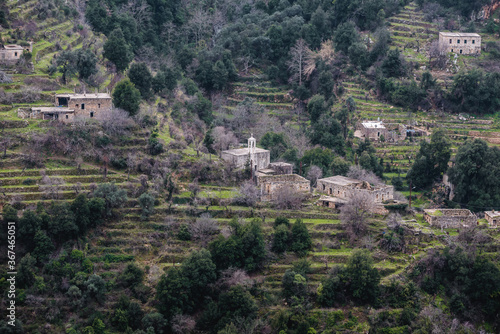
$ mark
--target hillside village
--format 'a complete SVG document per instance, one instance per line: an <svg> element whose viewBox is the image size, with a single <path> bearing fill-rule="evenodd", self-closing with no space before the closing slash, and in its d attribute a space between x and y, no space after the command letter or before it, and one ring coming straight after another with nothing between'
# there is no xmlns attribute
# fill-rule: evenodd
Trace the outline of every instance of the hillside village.
<svg viewBox="0 0 500 334"><path fill-rule="evenodd" d="M497 0L311 1L300 0L218 1L25 0L0 2L0 207L1 219L0 284L2 288L0 333L216 333L328 334L333 333L496 333L500 331L500 7Z"/></svg>

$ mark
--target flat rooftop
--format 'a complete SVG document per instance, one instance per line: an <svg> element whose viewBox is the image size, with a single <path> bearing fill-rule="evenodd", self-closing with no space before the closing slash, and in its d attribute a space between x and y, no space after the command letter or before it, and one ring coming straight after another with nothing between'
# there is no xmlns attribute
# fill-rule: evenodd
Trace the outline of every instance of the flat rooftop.
<svg viewBox="0 0 500 334"><path fill-rule="evenodd" d="M64 93L62 94L56 94L56 98L63 97L61 98L78 99L93 99L97 98L104 99L111 99L111 96L107 93L88 93L84 94L68 93Z"/></svg>
<svg viewBox="0 0 500 334"><path fill-rule="evenodd" d="M444 36L451 37L480 37L480 35L476 33L465 33L457 32L440 32L438 33Z"/></svg>
<svg viewBox="0 0 500 334"><path fill-rule="evenodd" d="M383 122L362 122L362 126L366 128L378 128L382 129L386 127L381 123Z"/></svg>
<svg viewBox="0 0 500 334"><path fill-rule="evenodd" d="M240 156L249 154L249 148L239 148L241 149L236 149L226 150L222 152L222 153ZM268 152L270 151L263 149L255 147L255 153L261 153Z"/></svg>
<svg viewBox="0 0 500 334"><path fill-rule="evenodd" d="M349 185L358 184L362 182L362 181L355 179L348 178L344 176L340 175L330 177L317 180L320 181L336 184L338 185L345 186Z"/></svg>
<svg viewBox="0 0 500 334"><path fill-rule="evenodd" d="M24 48L22 46L14 44L9 44L11 45L4 45L4 49L9 50L23 50Z"/></svg>
<svg viewBox="0 0 500 334"><path fill-rule="evenodd" d="M486 215L492 218L500 217L500 211L485 211L485 215Z"/></svg>

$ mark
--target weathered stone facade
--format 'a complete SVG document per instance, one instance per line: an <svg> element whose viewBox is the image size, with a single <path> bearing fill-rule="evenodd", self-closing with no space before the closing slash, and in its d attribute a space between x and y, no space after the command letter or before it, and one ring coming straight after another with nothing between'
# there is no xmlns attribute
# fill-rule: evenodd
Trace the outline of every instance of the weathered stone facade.
<svg viewBox="0 0 500 334"><path fill-rule="evenodd" d="M97 93L89 94L86 93L82 94L55 94L55 107L32 107L30 117L33 118L41 118L47 120L58 120L64 122L70 122L79 117L84 118L93 118L98 117L103 113L110 112L113 106L111 96L106 93Z"/></svg>
<svg viewBox="0 0 500 334"><path fill-rule="evenodd" d="M15 44L4 45L0 46L0 61L10 62L14 62L18 60L22 55L25 49L26 50L32 53L32 43L30 42L28 46L22 46Z"/></svg>
<svg viewBox="0 0 500 334"><path fill-rule="evenodd" d="M383 137L387 139L388 137L388 131L387 129L382 122L378 121L366 121L361 123L360 130L363 138L367 138L371 140L379 140L381 136L385 136Z"/></svg>
<svg viewBox="0 0 500 334"><path fill-rule="evenodd" d="M424 209L424 218L430 225L437 226L443 228L456 228L463 227L472 226L477 224L477 216L473 214L470 210L466 209Z"/></svg>
<svg viewBox="0 0 500 334"><path fill-rule="evenodd" d="M388 200L392 200L394 192L393 186L383 185L377 185L373 186L366 182L345 177L340 175L335 176L318 180L316 190L329 196L335 197L347 200L351 198L354 194L361 193L368 194L374 202L379 203Z"/></svg>
<svg viewBox="0 0 500 334"><path fill-rule="evenodd" d="M269 169L270 169L274 170L275 174L279 175L284 174L292 174L293 172L293 164L282 162L274 162L269 164Z"/></svg>
<svg viewBox="0 0 500 334"><path fill-rule="evenodd" d="M470 55L477 55L481 53L481 35L474 33L462 33L440 32L439 35L439 47L442 54L445 54L450 52L459 54Z"/></svg>
<svg viewBox="0 0 500 334"><path fill-rule="evenodd" d="M491 227L500 227L500 211L485 211L485 218L490 226Z"/></svg>
<svg viewBox="0 0 500 334"><path fill-rule="evenodd" d="M270 151L256 147L256 140L252 137L248 139L248 148L244 148L222 151L221 155L222 159L232 164L237 168L244 168L247 163L251 165L252 169L252 173L255 175L256 172L261 169L265 169L269 166L270 162Z"/></svg>
<svg viewBox="0 0 500 334"><path fill-rule="evenodd" d="M285 188L289 188L290 191L302 193L310 193L310 181L296 174L283 174L279 175L261 175L257 176L257 185L261 191L261 201L269 201L274 200L281 189Z"/></svg>

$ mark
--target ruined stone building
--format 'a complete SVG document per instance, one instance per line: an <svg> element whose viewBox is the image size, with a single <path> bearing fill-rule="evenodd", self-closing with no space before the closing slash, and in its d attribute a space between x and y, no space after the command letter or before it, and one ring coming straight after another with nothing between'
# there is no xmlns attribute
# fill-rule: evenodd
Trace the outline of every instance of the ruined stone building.
<svg viewBox="0 0 500 334"><path fill-rule="evenodd" d="M442 54L445 54L450 52L458 54L471 55L476 55L481 53L481 36L476 33L465 33L439 32L439 47Z"/></svg>
<svg viewBox="0 0 500 334"><path fill-rule="evenodd" d="M367 138L371 140L379 140L381 136L384 136L384 138L388 139L388 131L384 124L380 121L365 121L361 123L360 129L362 138Z"/></svg>
<svg viewBox="0 0 500 334"><path fill-rule="evenodd" d="M26 46L22 46L15 44L1 45L0 48L0 61L10 62L14 62L18 60L22 55L25 49L26 50L32 53L32 44L31 42Z"/></svg>
<svg viewBox="0 0 500 334"><path fill-rule="evenodd" d="M255 175L258 170L265 169L269 166L270 162L270 151L256 147L256 139L251 136L248 140L248 147L246 148L233 149L224 151L222 151L221 155L222 159L232 164L237 168L244 168L248 162L252 169L252 174Z"/></svg>
<svg viewBox="0 0 500 334"><path fill-rule="evenodd" d="M113 108L111 95L104 93L85 93L81 94L67 93L55 95L55 107L32 107L30 117L35 118L41 118L47 120L59 120L65 122L72 122L76 117L89 118L94 118L99 116L103 113L108 112Z"/></svg>
<svg viewBox="0 0 500 334"><path fill-rule="evenodd" d="M261 201L268 201L275 200L280 193L280 190L285 189L283 190L295 193L303 193L305 194L310 193L310 181L296 174L278 174L274 175L257 175L257 185L261 191Z"/></svg>
<svg viewBox="0 0 500 334"><path fill-rule="evenodd" d="M354 195L358 193L364 193L369 195L375 203L380 203L387 200L392 200L394 197L394 191L393 186L385 185L371 185L367 182L349 178L337 174L336 176L320 179L317 182L316 190L321 193L325 194L328 196L344 200L348 200Z"/></svg>
<svg viewBox="0 0 500 334"><path fill-rule="evenodd" d="M490 226L491 227L500 227L500 211L485 211L485 218Z"/></svg>
<svg viewBox="0 0 500 334"><path fill-rule="evenodd" d="M473 214L470 210L466 209L424 209L424 218L430 225L435 226L442 228L455 228L472 226L477 224L477 216Z"/></svg>

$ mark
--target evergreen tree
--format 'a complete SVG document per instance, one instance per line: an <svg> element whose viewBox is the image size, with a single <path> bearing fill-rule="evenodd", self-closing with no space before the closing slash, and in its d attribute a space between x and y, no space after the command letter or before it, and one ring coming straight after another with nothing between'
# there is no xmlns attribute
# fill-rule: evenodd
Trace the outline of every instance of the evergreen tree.
<svg viewBox="0 0 500 334"><path fill-rule="evenodd" d="M290 250L296 252L300 256L305 256L312 246L312 241L306 225L302 221L301 219L297 219L292 226L291 233L291 243Z"/></svg>
<svg viewBox="0 0 500 334"><path fill-rule="evenodd" d="M129 45L125 39L122 30L118 28L113 30L109 36L103 47L103 56L115 64L117 71L122 72L126 69L133 58L133 54Z"/></svg>
<svg viewBox="0 0 500 334"><path fill-rule="evenodd" d="M140 92L143 99L147 99L151 97L151 92L152 82L153 78L149 69L145 63L141 62L142 63L135 63L131 65L128 74L130 80L134 85Z"/></svg>
<svg viewBox="0 0 500 334"><path fill-rule="evenodd" d="M131 116L135 115L139 110L141 98L141 94L139 90L128 80L121 80L116 86L112 94L113 99L113 103L115 107L123 109L128 112Z"/></svg>
<svg viewBox="0 0 500 334"><path fill-rule="evenodd" d="M422 142L415 161L407 175L407 179L412 181L413 185L419 188L426 188L432 185L433 182L441 177L448 169L448 162L451 156L451 143L443 130L441 129L436 131L432 134L430 143L426 141Z"/></svg>

